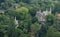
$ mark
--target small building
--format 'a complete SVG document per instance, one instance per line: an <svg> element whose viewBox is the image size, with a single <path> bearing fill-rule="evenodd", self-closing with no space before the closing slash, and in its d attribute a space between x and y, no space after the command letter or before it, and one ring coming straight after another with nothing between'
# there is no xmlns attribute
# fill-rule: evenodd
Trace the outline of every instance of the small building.
<svg viewBox="0 0 60 37"><path fill-rule="evenodd" d="M51 15L51 10L47 11L49 10L42 11L41 13L41 9L40 11L37 11L36 16L37 17L39 22L44 21L45 23L46 19L45 17L49 12Z"/></svg>
<svg viewBox="0 0 60 37"><path fill-rule="evenodd" d="M39 11L36 13L36 16L39 22L45 22L46 21L45 18L45 14L43 12Z"/></svg>

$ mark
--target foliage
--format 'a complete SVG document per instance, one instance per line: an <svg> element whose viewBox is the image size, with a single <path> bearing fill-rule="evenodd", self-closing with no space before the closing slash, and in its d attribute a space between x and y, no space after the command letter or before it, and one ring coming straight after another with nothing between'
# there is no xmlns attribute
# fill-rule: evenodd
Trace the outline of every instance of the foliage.
<svg viewBox="0 0 60 37"><path fill-rule="evenodd" d="M51 28L50 26L47 32L47 37L60 37L60 32L57 31L55 27L54 29L52 25Z"/></svg>
<svg viewBox="0 0 60 37"><path fill-rule="evenodd" d="M55 17L53 14L49 14L47 15L46 16L46 20L50 25L54 23Z"/></svg>
<svg viewBox="0 0 60 37"><path fill-rule="evenodd" d="M15 10L21 13L22 12L27 13L25 12L29 12L29 9L25 7L20 7L22 8L17 8L19 9Z"/></svg>
<svg viewBox="0 0 60 37"><path fill-rule="evenodd" d="M60 12L60 1L59 0L57 0L57 3L56 0L0 0L0 37L40 37L41 36L41 37L60 37L60 33L56 27L54 27L54 25L53 25L56 20L55 20L55 16L53 14L55 14L55 12ZM36 13L37 11L41 10L42 12L47 10L53 12L53 14L48 14L46 15L46 22L38 22L38 20L36 16ZM18 24L15 24L17 22ZM3 12L1 12L2 10ZM43 25L42 23L44 23ZM56 26L59 27L59 26ZM3 13L4 12L4 13ZM49 13L49 12L48 12ZM41 24L40 24L41 23ZM56 24L55 24L56 25ZM36 36L35 35L36 35Z"/></svg>
<svg viewBox="0 0 60 37"><path fill-rule="evenodd" d="M24 18L30 16L28 15L29 9L25 7L20 7L22 8L19 8L15 11L17 11L19 15L21 20L24 19L26 19Z"/></svg>

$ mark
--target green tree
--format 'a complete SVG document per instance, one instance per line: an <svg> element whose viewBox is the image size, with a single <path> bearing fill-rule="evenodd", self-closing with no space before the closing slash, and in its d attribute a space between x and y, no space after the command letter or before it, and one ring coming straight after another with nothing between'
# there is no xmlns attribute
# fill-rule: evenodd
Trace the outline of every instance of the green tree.
<svg viewBox="0 0 60 37"><path fill-rule="evenodd" d="M54 24L55 16L52 14L47 14L46 17L46 24L48 21L48 25L53 25Z"/></svg>
<svg viewBox="0 0 60 37"><path fill-rule="evenodd" d="M46 37L60 37L60 31L59 33L55 27L54 29L52 25L51 27L48 28L50 29L48 29Z"/></svg>
<svg viewBox="0 0 60 37"><path fill-rule="evenodd" d="M15 10L18 12L21 20L25 19L25 17L28 17L29 15L28 14L30 13L28 13L29 12L29 9L25 7L22 7ZM28 15L28 16L27 15Z"/></svg>

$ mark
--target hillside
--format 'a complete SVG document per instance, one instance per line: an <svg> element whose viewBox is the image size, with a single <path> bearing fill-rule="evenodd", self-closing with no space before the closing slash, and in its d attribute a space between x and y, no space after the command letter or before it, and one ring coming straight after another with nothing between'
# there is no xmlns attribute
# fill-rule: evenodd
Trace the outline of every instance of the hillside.
<svg viewBox="0 0 60 37"><path fill-rule="evenodd" d="M0 0L0 37L60 37L60 0Z"/></svg>

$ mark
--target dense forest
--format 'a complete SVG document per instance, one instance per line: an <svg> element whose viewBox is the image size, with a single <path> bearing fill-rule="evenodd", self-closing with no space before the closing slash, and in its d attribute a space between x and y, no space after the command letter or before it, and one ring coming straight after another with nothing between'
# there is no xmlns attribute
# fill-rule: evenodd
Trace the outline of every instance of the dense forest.
<svg viewBox="0 0 60 37"><path fill-rule="evenodd" d="M60 37L60 0L0 0L0 37ZM45 20L46 21L41 21L37 18L42 18L40 17L38 17L39 15L36 13L40 11L42 13L44 11L48 10L46 11L48 11L46 15L42 17L44 17L46 18L44 18ZM38 16L35 15L37 14Z"/></svg>

